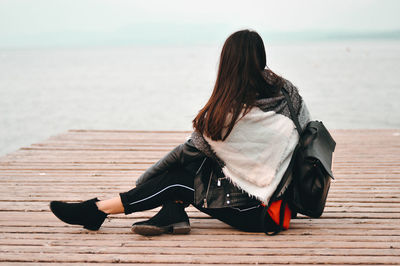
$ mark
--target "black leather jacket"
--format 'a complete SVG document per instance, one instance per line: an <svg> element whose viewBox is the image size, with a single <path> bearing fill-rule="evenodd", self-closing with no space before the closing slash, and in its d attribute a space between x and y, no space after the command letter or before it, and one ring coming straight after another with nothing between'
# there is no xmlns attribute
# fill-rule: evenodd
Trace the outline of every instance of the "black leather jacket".
<svg viewBox="0 0 400 266"><path fill-rule="evenodd" d="M175 148L160 160L145 171L139 178L135 184L139 184L153 177L177 167L184 167L184 169L194 176L194 189L195 189L193 206L208 208L241 207L248 206L255 206L261 203L256 199L252 198L246 193L242 191L231 183L224 175L219 165L213 160L197 149L193 144L191 140L189 140Z"/></svg>

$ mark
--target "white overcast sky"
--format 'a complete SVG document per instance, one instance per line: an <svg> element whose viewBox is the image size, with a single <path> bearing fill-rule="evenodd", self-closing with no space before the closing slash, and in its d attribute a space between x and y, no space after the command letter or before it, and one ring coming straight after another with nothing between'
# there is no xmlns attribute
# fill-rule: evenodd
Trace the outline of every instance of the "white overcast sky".
<svg viewBox="0 0 400 266"><path fill-rule="evenodd" d="M0 0L0 40L7 42L9 38L22 37L26 35L66 32L93 32L99 34L104 34L139 25L143 25L143 30L146 30L146 24L174 25L179 24L211 27L221 25L233 31L240 28L250 28L261 31L311 31L315 30L324 31L354 31L361 32L400 30L400 0L263 0L250 0L246 1L224 0L203 0L199 1L181 0L145 0L141 1L125 0Z"/></svg>

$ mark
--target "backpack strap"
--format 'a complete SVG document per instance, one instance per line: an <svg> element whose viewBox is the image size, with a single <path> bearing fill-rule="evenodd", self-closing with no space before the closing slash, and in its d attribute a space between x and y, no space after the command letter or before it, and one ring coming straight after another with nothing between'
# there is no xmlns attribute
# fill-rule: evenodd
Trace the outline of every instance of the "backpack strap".
<svg viewBox="0 0 400 266"><path fill-rule="evenodd" d="M279 231L283 231L284 229L283 225L284 225L285 216L286 210L287 201L287 197L283 197L280 208L280 212L279 225Z"/></svg>
<svg viewBox="0 0 400 266"><path fill-rule="evenodd" d="M270 235L275 235L284 230L283 225L285 217L285 210L288 203L288 193L286 192L291 188L287 188L287 190L280 198L282 200L280 208L279 223L276 230L271 233L266 226L265 220L268 214L268 210L269 206L265 206L261 214L261 220L262 224L265 234ZM301 137L302 130L291 100L288 91L282 86L281 90L287 102L290 113L291 118L295 125L297 132ZM271 198L270 202L277 200L279 194L282 190L291 174L294 161L294 157L292 157L288 167L282 179L274 193ZM294 154L297 153L295 149Z"/></svg>
<svg viewBox="0 0 400 266"><path fill-rule="evenodd" d="M276 189L271 197L270 202L280 199L279 195L280 197L282 191L287 185L287 180L291 177L292 173L292 169L294 165L295 157L296 156L292 156L292 157L288 166L288 167ZM300 124L296 115L289 95L286 89L282 87L281 91L284 95L287 101L291 116L292 119L295 124L296 128L300 136L302 130ZM296 154L299 147L297 145L293 153L294 154Z"/></svg>
<svg viewBox="0 0 400 266"><path fill-rule="evenodd" d="M299 134L300 136L302 132L302 129L300 125L299 121L294 109L292 102L288 93L286 89L282 87L282 89L281 90L285 97L288 105L291 117L294 123Z"/></svg>
<svg viewBox="0 0 400 266"><path fill-rule="evenodd" d="M265 206L262 212L262 216L261 218L263 229L266 235L272 236L275 235L284 230L284 224L285 216L287 201L287 197L283 197L282 200L279 212L279 224L276 228L275 231L269 231L267 227L266 228L265 220L268 214L268 210L269 206Z"/></svg>

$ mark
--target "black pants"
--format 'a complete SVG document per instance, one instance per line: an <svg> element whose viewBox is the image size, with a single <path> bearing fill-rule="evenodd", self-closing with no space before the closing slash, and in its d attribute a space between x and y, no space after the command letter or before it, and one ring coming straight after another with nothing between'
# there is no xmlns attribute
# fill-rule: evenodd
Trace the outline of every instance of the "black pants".
<svg viewBox="0 0 400 266"><path fill-rule="evenodd" d="M166 172L147 181L124 193L120 193L121 200L125 210L125 214L152 209L160 206L167 201L182 201L187 204L193 204L194 194L194 182L193 175L182 169L177 169L170 172ZM236 228L244 231L255 232L259 232L263 231L260 220L261 211L263 207L261 205L257 206L245 206L238 208L229 208L207 209L198 206L194 206L199 210ZM272 220L268 220L268 228L273 228L275 225Z"/></svg>

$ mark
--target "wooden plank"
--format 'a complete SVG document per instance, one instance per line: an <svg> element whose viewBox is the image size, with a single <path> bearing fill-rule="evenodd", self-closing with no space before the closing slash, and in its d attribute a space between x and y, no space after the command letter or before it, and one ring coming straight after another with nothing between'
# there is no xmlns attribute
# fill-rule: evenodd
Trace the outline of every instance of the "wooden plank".
<svg viewBox="0 0 400 266"><path fill-rule="evenodd" d="M63 262L79 262L84 263L88 262L107 263L164 263L169 264L173 263L182 264L196 264L200 263L221 264L267 264L271 263L284 264L302 264L306 263L313 264L351 264L357 261L358 264L376 264L397 265L398 254L386 256L355 256L349 255L345 256L315 255L293 255L283 256L279 254L272 256L270 254L254 256L229 254L229 256L216 256L205 254L186 254L186 256L181 256L165 254L160 255L154 254L147 256L132 254L65 254L63 257L58 254L44 253L31 253L25 252L22 257L20 253L8 253L2 254L0 261L25 262L50 262L54 263Z"/></svg>
<svg viewBox="0 0 400 266"><path fill-rule="evenodd" d="M12 254L15 253L39 253L56 254L62 253L71 255L76 254L132 254L132 247L93 247L77 246L66 248L62 246L53 246L49 247L37 246L0 246L0 252ZM146 247L135 247L135 254L142 255L162 254L169 255L174 255L178 256L183 255L200 253L206 255L214 255L218 256L225 255L247 255L248 251L242 248L232 247L222 247L218 248L214 247L182 247L178 249L175 247L156 247L152 246L152 248ZM371 249L349 248L345 249L339 248L332 248L328 249L323 247L319 248L309 248L310 253L315 255L332 256L391 256L400 255L400 250L396 249ZM266 248L260 248L252 247L252 255L257 256L264 255L276 256L281 254L281 249L272 247ZM304 255L304 248L297 248L287 247L288 251L293 255L302 256Z"/></svg>
<svg viewBox="0 0 400 266"><path fill-rule="evenodd" d="M186 210L191 218L192 231L190 235L165 235L157 237L144 237L130 233L130 227L133 222L153 216L159 209L128 215L111 215L99 232L89 232L78 226L70 226L62 223L49 212L48 202L52 200L82 200L82 194L86 198L98 196L104 198L113 196L122 191L132 189L135 181L145 169L162 157L173 147L183 142L191 132L79 130L71 130L66 133L55 136L46 141L26 147L0 158L0 264L25 265L57 264L62 265L129 263L160 265L169 264L200 264L204 265L223 264L241 265L254 264L325 264L350 265L369 264L396 265L400 258L400 130L335 130L331 132L337 142L334 165L335 180L332 185L324 215L319 219L312 219L302 216L292 221L291 229L273 237L268 237L263 234L241 232L190 207Z"/></svg>
<svg viewBox="0 0 400 266"><path fill-rule="evenodd" d="M344 240L334 240L327 242L322 242L317 240L307 239L303 239L299 241L295 239L287 239L287 241L277 241L273 239L266 241L254 241L250 240L245 240L237 241L234 246L236 248L248 249L253 248L278 248L282 249L293 248L302 248L306 249L317 248L328 248L326 244L329 244L329 248L342 249L365 249L369 250L382 249L400 249L400 244L397 242L382 242L360 241L352 242ZM107 239L107 247L126 247L130 248L141 247L173 247L206 248L211 246L217 248L228 248L227 243L223 241L197 240L195 241L184 239L177 241L168 239L164 240L148 239L119 239L113 238ZM29 239L25 238L26 239L0 239L0 246L10 247L17 246L21 247L24 246L54 246L67 248L72 247L104 247L104 242L94 238L77 242L76 239L70 239L54 240L33 238Z"/></svg>

